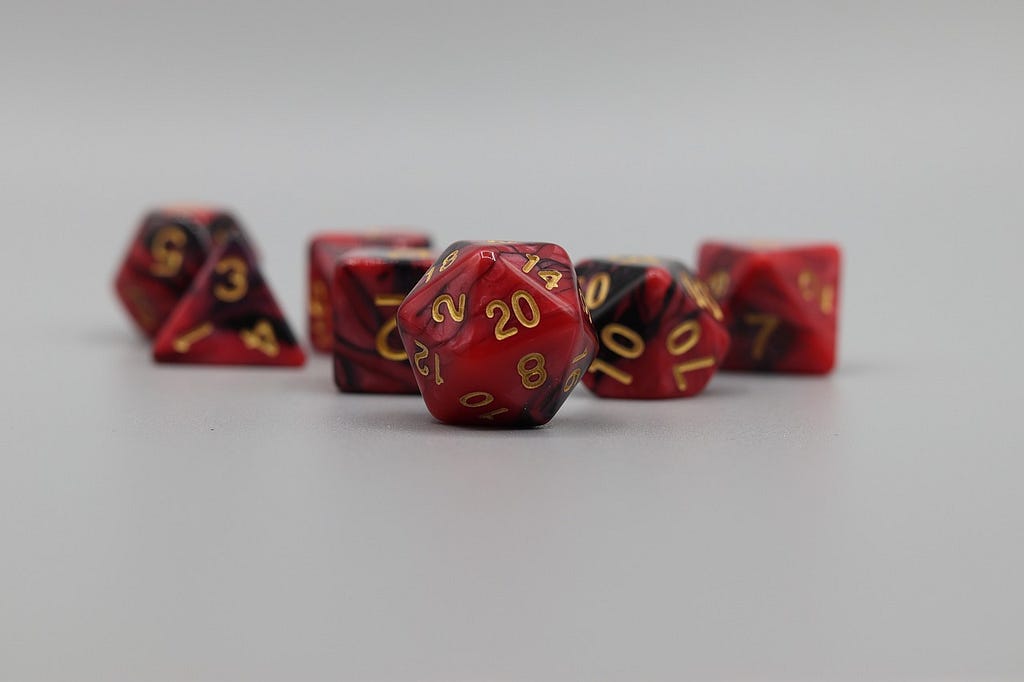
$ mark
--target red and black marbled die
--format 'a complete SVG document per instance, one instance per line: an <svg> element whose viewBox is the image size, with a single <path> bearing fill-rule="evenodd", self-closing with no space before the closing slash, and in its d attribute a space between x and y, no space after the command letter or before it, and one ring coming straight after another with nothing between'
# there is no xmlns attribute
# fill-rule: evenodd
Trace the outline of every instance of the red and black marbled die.
<svg viewBox="0 0 1024 682"><path fill-rule="evenodd" d="M700 247L699 272L721 303L732 338L732 346L723 363L724 369L821 374L830 372L835 367L836 355L841 253L834 244L818 244L801 246L748 245L708 242Z"/></svg>
<svg viewBox="0 0 1024 682"><path fill-rule="evenodd" d="M334 231L318 233L310 239L308 250L308 332L311 345L315 351L327 353L332 352L334 340L331 284L337 262L349 251L356 248L387 247L427 248L431 245L429 235L407 228L382 228L348 231Z"/></svg>
<svg viewBox="0 0 1024 682"><path fill-rule="evenodd" d="M347 252L335 265L331 296L334 317L334 378L339 390L349 392L394 393L419 393L418 388L409 359L397 330L396 315L399 305L435 261L429 249L395 248L360 249Z"/></svg>
<svg viewBox="0 0 1024 682"><path fill-rule="evenodd" d="M236 237L231 237L212 253L160 331L154 343L153 354L156 361L164 363L239 365L295 366L304 364L305 356L268 285L261 274L251 249Z"/></svg>
<svg viewBox="0 0 1024 682"><path fill-rule="evenodd" d="M193 280L213 248L231 237L238 238L252 248L239 222L228 212L219 208L200 206L173 206L153 210L144 217L130 245L115 279L115 291L131 317L147 336L155 336Z"/></svg>
<svg viewBox="0 0 1024 682"><path fill-rule="evenodd" d="M673 260L650 257L625 257L587 260L577 263L576 270L600 340L600 349L583 380L588 389L601 397L647 399L690 397L700 393L711 379L729 348L729 335L722 322L723 313L705 286L683 264Z"/></svg>
<svg viewBox="0 0 1024 682"><path fill-rule="evenodd" d="M581 297L569 256L559 245L543 243L463 241L452 244L441 255L399 307L397 318L400 334L428 409L440 422L486 426L537 426L549 421L574 389L597 349L595 334Z"/></svg>

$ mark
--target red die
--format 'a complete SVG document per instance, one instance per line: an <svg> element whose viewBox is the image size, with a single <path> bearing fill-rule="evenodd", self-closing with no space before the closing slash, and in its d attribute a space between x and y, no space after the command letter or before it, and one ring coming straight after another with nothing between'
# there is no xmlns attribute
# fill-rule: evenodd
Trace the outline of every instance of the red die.
<svg viewBox="0 0 1024 682"><path fill-rule="evenodd" d="M705 285L679 262L649 257L587 260L575 267L602 346L583 380L588 389L602 397L651 399L694 396L704 389L724 357L729 345L729 334L722 323L723 313Z"/></svg>
<svg viewBox="0 0 1024 682"><path fill-rule="evenodd" d="M145 216L132 241L115 280L115 290L131 317L146 335L153 337L168 317L204 263L211 249L231 236L244 237L243 229L230 213L217 208L196 206L176 206L153 210Z"/></svg>
<svg viewBox="0 0 1024 682"><path fill-rule="evenodd" d="M398 326L427 407L439 421L458 424L510 426L533 426L548 423L576 385L595 354L596 337L580 293L569 257L560 246L544 243L490 242L458 242L449 246L407 297L398 310Z"/></svg>
<svg viewBox="0 0 1024 682"><path fill-rule="evenodd" d="M334 339L331 294L331 284L336 263L347 251L361 247L430 247L430 238L426 234L401 231L382 231L370 230L363 232L326 232L312 236L309 245L309 273L308 328L310 341L314 350L327 353L332 351Z"/></svg>
<svg viewBox="0 0 1024 682"><path fill-rule="evenodd" d="M304 363L305 357L268 286L260 274L250 249L237 238L232 237L211 255L157 336L153 351L155 360L159 362L239 365L267 365L298 366Z"/></svg>
<svg viewBox="0 0 1024 682"><path fill-rule="evenodd" d="M336 265L331 295L334 317L334 375L337 386L341 391L383 393L417 393L419 389L396 327L396 312L405 297L433 264L433 257L427 249L380 249L356 249L345 254Z"/></svg>
<svg viewBox="0 0 1024 682"><path fill-rule="evenodd" d="M788 247L747 246L710 242L702 245L699 258L699 273L721 303L732 338L732 345L723 364L724 369L804 373L828 373L833 369L836 357L837 318L839 301L840 252L837 246L829 244Z"/></svg>

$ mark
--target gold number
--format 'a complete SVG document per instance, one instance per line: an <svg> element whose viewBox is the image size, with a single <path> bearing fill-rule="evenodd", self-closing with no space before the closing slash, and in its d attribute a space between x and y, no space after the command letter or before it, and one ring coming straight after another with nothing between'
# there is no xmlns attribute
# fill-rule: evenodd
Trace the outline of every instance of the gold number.
<svg viewBox="0 0 1024 682"><path fill-rule="evenodd" d="M272 325L264 319L257 322L253 329L249 330L242 329L239 334L242 341L246 348L259 351L270 357L276 357L279 353L279 346Z"/></svg>
<svg viewBox="0 0 1024 682"><path fill-rule="evenodd" d="M464 407L473 408L481 408L491 404L494 400L494 396L489 393L481 391L467 393L460 397L459 401ZM478 418L493 421L494 417L498 415L510 411L505 407L495 409L483 414L479 415Z"/></svg>
<svg viewBox="0 0 1024 682"><path fill-rule="evenodd" d="M385 359L396 361L405 361L408 357L403 347L396 348L389 345L388 340L391 334L397 327L396 317L392 314L377 331L375 338L375 344L378 354ZM404 299L403 294L382 294L374 297L374 304L378 307L396 307L401 304Z"/></svg>
<svg viewBox="0 0 1024 682"><path fill-rule="evenodd" d="M754 360L759 360L763 359L768 341L773 332L778 328L780 321L779 316L768 314L748 314L743 318L746 324L760 327L756 335L752 351L752 356Z"/></svg>
<svg viewBox="0 0 1024 682"><path fill-rule="evenodd" d="M428 283L433 275L435 270L435 266L431 266L427 271L424 276L424 283Z"/></svg>
<svg viewBox="0 0 1024 682"><path fill-rule="evenodd" d="M717 301L706 284L689 276L687 273L683 272L680 277L681 283L686 291L699 307L711 313L717 321L722 321L724 318L722 311Z"/></svg>
<svg viewBox="0 0 1024 682"><path fill-rule="evenodd" d="M322 280L318 279L312 283L310 294L309 307L309 314L316 317L325 316L329 299L326 284Z"/></svg>
<svg viewBox="0 0 1024 682"><path fill-rule="evenodd" d="M462 293L459 297L457 306L450 294L443 294L434 299L432 306L432 319L439 323L444 321L444 317L441 310L442 305L447 307L452 320L456 322L462 322L465 314L466 294Z"/></svg>
<svg viewBox="0 0 1024 682"><path fill-rule="evenodd" d="M548 290L552 290L557 288L562 277L562 273L556 270L542 270L538 272L539 277L545 281L545 288Z"/></svg>
<svg viewBox="0 0 1024 682"><path fill-rule="evenodd" d="M522 270L525 273L529 273L533 268L539 261L540 257L534 254L530 254L526 256L527 262L523 267Z"/></svg>
<svg viewBox="0 0 1024 682"><path fill-rule="evenodd" d="M670 354L675 356L687 354L698 342L701 336L701 328L697 320L690 319L684 322L676 327L671 331L666 339L666 347ZM680 337L687 335L685 339L680 342Z"/></svg>
<svg viewBox="0 0 1024 682"><path fill-rule="evenodd" d="M688 387L684 376L687 372L710 368L714 366L714 358L709 356L684 363L678 364L673 367L673 373L677 387L681 391L685 391Z"/></svg>
<svg viewBox="0 0 1024 682"><path fill-rule="evenodd" d="M708 276L707 283L711 292L716 299L724 298L728 290L731 279L728 271L718 271Z"/></svg>
<svg viewBox="0 0 1024 682"><path fill-rule="evenodd" d="M457 259L459 255L459 251L460 250L456 249L446 256L440 265L439 272L443 272L451 266Z"/></svg>
<svg viewBox="0 0 1024 682"><path fill-rule="evenodd" d="M214 329L212 323L207 322L173 340L172 346L175 351L179 353L185 353L197 342L213 333Z"/></svg>
<svg viewBox="0 0 1024 682"><path fill-rule="evenodd" d="M151 255L154 262L150 264L150 272L156 276L165 277L171 277L177 275L182 265L184 256L183 250L187 243L187 235L179 226L163 226L158 230L151 243Z"/></svg>
<svg viewBox="0 0 1024 682"><path fill-rule="evenodd" d="M627 359L634 359L642 355L645 349L645 343L638 333L618 323L610 323L602 329L600 336L603 345L616 354ZM630 343L629 347L625 346L617 340L616 336L625 338Z"/></svg>
<svg viewBox="0 0 1024 682"><path fill-rule="evenodd" d="M243 298L248 293L248 267L245 261L238 257L232 256L220 260L215 267L215 273L227 276L227 285L219 283L214 286L213 291L215 297L224 302L234 302Z"/></svg>
<svg viewBox="0 0 1024 682"><path fill-rule="evenodd" d="M610 290L610 274L606 272L600 272L587 282L584 297L584 301L589 309L593 310L599 307L607 300Z"/></svg>
<svg viewBox="0 0 1024 682"><path fill-rule="evenodd" d="M818 277L812 271L802 271L798 277L798 285L805 300L809 302L816 298L819 298L819 306L822 313L831 314L834 310L835 290L832 285L823 285Z"/></svg>
<svg viewBox="0 0 1024 682"><path fill-rule="evenodd" d="M523 290L518 290L511 295L511 307L502 300L496 299L488 303L485 309L485 313L489 320L497 314L501 314L494 328L495 337L499 340L503 340L514 335L520 330L516 327L507 327L513 313L520 324L527 328L535 328L540 322L540 312L539 307L534 298L527 292Z"/></svg>
<svg viewBox="0 0 1024 682"><path fill-rule="evenodd" d="M534 352L526 355L521 358L517 364L517 369L521 377L524 388L531 389L536 389L545 383L548 377L545 367L545 359L542 354Z"/></svg>
<svg viewBox="0 0 1024 682"><path fill-rule="evenodd" d="M562 389L564 393L569 393L578 383L582 375L582 368L575 368L570 374L564 384Z"/></svg>
<svg viewBox="0 0 1024 682"><path fill-rule="evenodd" d="M415 369L423 376L429 376L430 372L430 367L423 363L429 357L430 352L426 345L417 340L413 340L417 350L413 357ZM435 353L434 358L434 363L435 384L440 385L444 383L443 377L441 376L439 355Z"/></svg>
<svg viewBox="0 0 1024 682"><path fill-rule="evenodd" d="M630 385L634 378L628 373L623 371L604 361L599 358L595 358L591 364L588 371L591 373L603 372L617 381L625 385Z"/></svg>

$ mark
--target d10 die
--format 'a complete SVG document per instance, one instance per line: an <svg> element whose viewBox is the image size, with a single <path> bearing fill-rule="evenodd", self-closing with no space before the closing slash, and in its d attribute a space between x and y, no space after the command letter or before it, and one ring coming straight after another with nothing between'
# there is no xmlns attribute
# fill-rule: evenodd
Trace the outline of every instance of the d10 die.
<svg viewBox="0 0 1024 682"><path fill-rule="evenodd" d="M325 232L312 236L309 245L309 265L308 328L310 343L315 351L327 353L332 351L334 338L331 285L336 264L349 250L362 247L430 247L430 239L428 235L411 231L371 230L363 232Z"/></svg>
<svg viewBox="0 0 1024 682"><path fill-rule="evenodd" d="M560 246L546 243L490 242L458 242L448 247L398 309L398 327L428 409L439 421L457 424L508 426L533 426L548 423L575 387L595 354L596 336L581 296L569 257Z"/></svg>
<svg viewBox="0 0 1024 682"><path fill-rule="evenodd" d="M840 270L840 251L835 245L827 244L796 247L759 247L710 242L700 246L699 272L721 303L732 338L732 346L723 363L725 369L804 373L828 373L835 366Z"/></svg>
<svg viewBox="0 0 1024 682"><path fill-rule="evenodd" d="M600 340L600 349L583 380L588 389L601 397L650 399L694 396L704 389L724 357L729 345L729 334L722 323L723 313L705 285L679 262L655 258L630 258L585 260L575 267Z"/></svg>
<svg viewBox="0 0 1024 682"><path fill-rule="evenodd" d="M397 331L396 316L399 305L433 263L433 257L427 249L399 249L356 249L345 254L335 267L331 298L334 317L334 378L339 389L346 392L417 393L418 388L408 356Z"/></svg>
<svg viewBox="0 0 1024 682"><path fill-rule="evenodd" d="M186 293L161 329L154 343L154 359L159 362L209 364L298 366L304 364L305 356L272 293L259 271L251 250L237 238L233 237L212 253Z"/></svg>
<svg viewBox="0 0 1024 682"><path fill-rule="evenodd" d="M197 206L162 207L145 215L115 278L115 291L131 317L146 335L153 337L168 317L204 263L211 249L231 236L245 240L243 228L230 213L217 208Z"/></svg>

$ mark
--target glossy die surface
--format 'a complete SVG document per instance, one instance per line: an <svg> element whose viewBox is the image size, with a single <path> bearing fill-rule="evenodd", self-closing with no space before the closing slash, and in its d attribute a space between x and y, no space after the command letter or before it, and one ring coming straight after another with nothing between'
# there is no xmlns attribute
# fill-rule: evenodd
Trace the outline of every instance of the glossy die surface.
<svg viewBox="0 0 1024 682"><path fill-rule="evenodd" d="M428 249L356 249L345 254L335 266L331 297L334 316L334 378L339 389L346 392L417 393L419 389L396 326L396 313L401 302L433 264L433 258Z"/></svg>
<svg viewBox="0 0 1024 682"><path fill-rule="evenodd" d="M159 362L205 364L241 365L298 366L304 364L305 356L271 291L261 274L250 249L236 238L231 238L213 252L161 330L154 343L154 358Z"/></svg>
<svg viewBox="0 0 1024 682"><path fill-rule="evenodd" d="M331 298L331 284L336 263L349 251L358 248L381 247L400 247L423 248L431 246L429 236L420 232L381 228L380 230L323 232L313 236L309 242L308 301L308 330L310 342L314 350L327 353L332 351L334 339L333 323L334 317Z"/></svg>
<svg viewBox="0 0 1024 682"><path fill-rule="evenodd" d="M427 407L439 421L456 424L506 426L537 426L550 420L580 380L596 351L596 336L582 300L569 256L560 246L545 243L494 242L458 242L447 247L398 309L398 326Z"/></svg>
<svg viewBox="0 0 1024 682"><path fill-rule="evenodd" d="M136 232L115 278L115 291L132 319L147 336L155 336L204 263L210 250L230 237L244 238L243 228L230 213L219 208L196 206L182 206L161 208L150 212L145 216Z"/></svg>
<svg viewBox="0 0 1024 682"><path fill-rule="evenodd" d="M830 244L787 247L755 246L710 242L700 246L699 273L721 303L732 338L732 345L722 366L727 369L801 373L829 373L835 365L836 354L841 255L837 246Z"/></svg>

